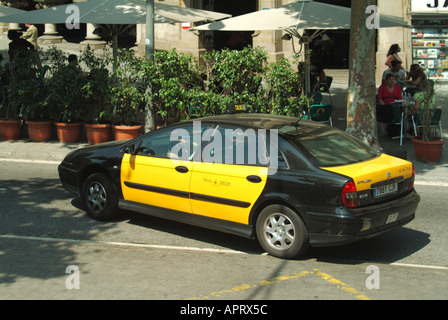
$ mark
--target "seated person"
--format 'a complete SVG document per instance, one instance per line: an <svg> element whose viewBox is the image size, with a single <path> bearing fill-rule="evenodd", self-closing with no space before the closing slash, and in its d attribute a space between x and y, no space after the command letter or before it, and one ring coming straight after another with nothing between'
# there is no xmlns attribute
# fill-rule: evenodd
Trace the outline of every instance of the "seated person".
<svg viewBox="0 0 448 320"><path fill-rule="evenodd" d="M414 107L410 112L414 114L417 113L422 113L424 110L427 102L426 99L427 94L430 94L431 96L429 100L429 107L430 109L434 109L435 105L435 98L434 91L430 89L428 90L420 90L415 93L414 97L415 103Z"/></svg>
<svg viewBox="0 0 448 320"><path fill-rule="evenodd" d="M412 95L418 90L424 90L426 87L428 83L425 72L424 71L418 64L412 64L405 80L406 84L410 86L417 87L415 88L407 88L407 90L406 91Z"/></svg>
<svg viewBox="0 0 448 320"><path fill-rule="evenodd" d="M414 107L410 110L409 109L409 114L413 115L414 116L421 121L426 118L425 117L424 113L425 111L426 103L429 103L429 109L433 111L435 110L435 97L434 90L431 89L433 88L428 88L425 90L419 90L415 93L414 97L415 103ZM428 99L427 100L427 95L431 95L432 96ZM430 119L432 116L430 113L429 115Z"/></svg>
<svg viewBox="0 0 448 320"><path fill-rule="evenodd" d="M315 64L311 67L310 76L310 80L311 88L315 91L322 91L321 85L327 86L327 81L326 74L324 70L322 62L318 61L313 63Z"/></svg>
<svg viewBox="0 0 448 320"><path fill-rule="evenodd" d="M385 83L380 86L378 90L378 96L377 115L378 121L383 122L392 122L393 118L393 111L391 105L397 100L402 100L402 95L401 88L395 84L395 78L393 74L388 74L386 77Z"/></svg>
<svg viewBox="0 0 448 320"><path fill-rule="evenodd" d="M400 85L401 86L403 85L406 79L406 72L401 68L401 64L402 63L397 60L393 60L391 64L391 68L387 69L383 72L382 79L382 84L385 84L386 80L386 76L389 74L393 74L395 76L396 80L396 84Z"/></svg>
<svg viewBox="0 0 448 320"><path fill-rule="evenodd" d="M402 95L401 88L396 84L395 83L396 77L392 74L388 74L385 80L385 84L383 84L379 87L378 92L378 96L379 104L384 105L389 105L393 103L394 101L398 100L402 100Z"/></svg>

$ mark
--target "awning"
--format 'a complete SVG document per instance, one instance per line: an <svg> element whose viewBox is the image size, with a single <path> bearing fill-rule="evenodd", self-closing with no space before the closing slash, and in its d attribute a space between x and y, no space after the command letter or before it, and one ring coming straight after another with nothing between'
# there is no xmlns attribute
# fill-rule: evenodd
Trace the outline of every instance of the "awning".
<svg viewBox="0 0 448 320"><path fill-rule="evenodd" d="M231 31L251 31L301 29L317 29L321 30L334 29L350 29L351 21L351 9L349 8L317 2L309 0L301 0L296 2L291 3L271 9L266 9L220 21L192 28L191 30L208 30ZM407 22L400 18L380 13L380 28L401 26L406 27L410 27ZM370 15L366 13L366 18Z"/></svg>
<svg viewBox="0 0 448 320"><path fill-rule="evenodd" d="M0 5L0 16L4 16L9 15L16 14L24 12L23 10L17 9L12 7L4 6Z"/></svg>
<svg viewBox="0 0 448 320"><path fill-rule="evenodd" d="M43 24L49 23L56 24L63 24L72 22L78 13L74 11L79 9L79 23L108 24L146 24L146 10L145 2L140 0L132 0L132 2L124 0L90 0L88 1L74 3L36 10L0 17L0 22ZM196 9L163 4L155 2L155 22L167 22L166 18L174 22L187 22L214 21L231 16L231 15Z"/></svg>

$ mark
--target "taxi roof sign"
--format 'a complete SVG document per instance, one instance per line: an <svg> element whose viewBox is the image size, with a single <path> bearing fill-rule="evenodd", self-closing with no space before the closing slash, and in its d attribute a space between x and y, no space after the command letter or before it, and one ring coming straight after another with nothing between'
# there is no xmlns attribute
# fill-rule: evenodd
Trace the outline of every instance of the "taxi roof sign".
<svg viewBox="0 0 448 320"><path fill-rule="evenodd" d="M246 112L246 108L245 104L228 104L226 108L226 113L233 114L238 113L242 113Z"/></svg>

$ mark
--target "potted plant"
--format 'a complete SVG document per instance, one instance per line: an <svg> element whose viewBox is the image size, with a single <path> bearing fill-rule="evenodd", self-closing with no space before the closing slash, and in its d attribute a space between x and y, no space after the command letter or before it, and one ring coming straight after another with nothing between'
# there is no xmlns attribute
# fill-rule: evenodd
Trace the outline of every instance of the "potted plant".
<svg viewBox="0 0 448 320"><path fill-rule="evenodd" d="M142 125L136 121L137 116L140 109L145 100L145 87L139 76L139 71L134 63L138 62L131 51L121 51L117 66L110 78L109 87L108 101L112 109L112 115L114 123L113 127L115 140L121 140L134 138L139 136Z"/></svg>
<svg viewBox="0 0 448 320"><path fill-rule="evenodd" d="M111 127L110 123L111 117L111 108L108 102L109 88L108 84L109 82L109 77L108 70L104 68L91 69L86 85L82 88L87 101L87 108L84 126L86 130L86 136L89 143L95 144L110 141L111 133Z"/></svg>
<svg viewBox="0 0 448 320"><path fill-rule="evenodd" d="M66 143L70 143L79 141L82 133L82 117L85 113L86 105L86 101L83 89L87 83L87 79L77 63L76 56L69 56L69 64L62 67L52 73L52 77L48 81L49 94L47 104L52 113L56 127L59 141Z"/></svg>
<svg viewBox="0 0 448 320"><path fill-rule="evenodd" d="M422 134L411 138L414 145L414 149L417 160L425 162L440 162L445 141L443 137L434 136L431 131L431 123L435 110L434 106L435 96L435 91L433 86L429 82L425 89L416 93L414 97L416 101L416 107L415 117L420 120L422 127Z"/></svg>
<svg viewBox="0 0 448 320"><path fill-rule="evenodd" d="M19 116L24 120L28 127L28 133L31 140L44 141L50 139L52 134L52 122L48 111L46 107L47 88L44 77L46 68L41 68L40 61L37 61L34 52L21 57L15 61L11 75L9 99L9 103L19 109Z"/></svg>
<svg viewBox="0 0 448 320"><path fill-rule="evenodd" d="M79 57L79 61L86 69L90 71L86 77L87 81L81 90L82 94L86 100L83 119L86 136L88 143L95 144L110 141L111 133L111 124L110 126L111 114L110 105L108 104L107 97L109 93L109 70L111 63L111 58L106 54L98 55L88 48L83 51Z"/></svg>
<svg viewBox="0 0 448 320"><path fill-rule="evenodd" d="M140 109L140 105L145 101L144 94L135 86L131 82L129 78L123 78L114 76L111 84L109 98L110 105L112 106L112 113L114 121L113 130L114 128L114 136L115 140L131 139L138 136L142 127L136 120L137 115Z"/></svg>
<svg viewBox="0 0 448 320"><path fill-rule="evenodd" d="M8 96L10 90L9 86L10 78L10 71L2 66L0 66L0 97L1 101L0 106L0 139L9 140L16 140L20 138L21 134L21 120L19 117L19 111L18 107L10 103Z"/></svg>

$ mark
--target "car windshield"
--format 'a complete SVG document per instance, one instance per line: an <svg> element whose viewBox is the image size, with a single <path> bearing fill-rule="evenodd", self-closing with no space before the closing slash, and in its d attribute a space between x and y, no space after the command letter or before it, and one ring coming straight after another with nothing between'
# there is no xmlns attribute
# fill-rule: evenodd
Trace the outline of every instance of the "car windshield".
<svg viewBox="0 0 448 320"><path fill-rule="evenodd" d="M339 166L369 160L378 156L379 153L365 144L342 131L333 129L310 127L300 127L300 129L287 130L285 127L282 132L286 133L293 138L294 143L304 152L316 160L320 166L326 167L335 166Z"/></svg>

